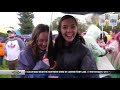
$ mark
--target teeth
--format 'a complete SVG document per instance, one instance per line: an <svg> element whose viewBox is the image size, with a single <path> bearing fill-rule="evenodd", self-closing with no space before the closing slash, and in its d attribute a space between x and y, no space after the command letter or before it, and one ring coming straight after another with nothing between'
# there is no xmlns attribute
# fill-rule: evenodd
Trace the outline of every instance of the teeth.
<svg viewBox="0 0 120 90"><path fill-rule="evenodd" d="M73 35L66 35L70 37Z"/></svg>

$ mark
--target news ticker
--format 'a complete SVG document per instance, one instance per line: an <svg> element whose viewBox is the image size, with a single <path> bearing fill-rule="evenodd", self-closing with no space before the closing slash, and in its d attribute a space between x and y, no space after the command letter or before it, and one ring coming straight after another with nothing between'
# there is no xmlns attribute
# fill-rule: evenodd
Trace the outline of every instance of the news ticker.
<svg viewBox="0 0 120 90"><path fill-rule="evenodd" d="M85 74L87 73L90 74L88 73L92 74L90 73L94 74L98 73L99 74L120 74L120 70L108 70L110 71L106 70L103 70L91 71L86 70L88 71L33 71L19 70L0 70L0 75L19 75L32 74L44 74L42 73L46 74L44 73L49 74L58 74L56 73L61 74L66 74L64 73L68 74L72 74L70 73L75 74L73 73L80 74L78 73Z"/></svg>

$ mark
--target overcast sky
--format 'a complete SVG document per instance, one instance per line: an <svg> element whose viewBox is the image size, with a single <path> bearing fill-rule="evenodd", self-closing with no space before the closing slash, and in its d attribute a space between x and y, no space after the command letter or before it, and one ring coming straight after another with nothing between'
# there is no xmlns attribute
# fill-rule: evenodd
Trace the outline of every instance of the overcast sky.
<svg viewBox="0 0 120 90"><path fill-rule="evenodd" d="M0 28L12 26L13 27L16 29L19 29L21 27L18 25L19 21L18 19L19 15L18 17L17 12L0 12ZM34 12L34 16L33 23L36 27L36 25L41 23L50 25L51 20L51 16L52 12ZM52 21L58 17L61 17L66 14L59 12L53 12L52 19ZM74 16L80 19L81 22L85 22L85 18L86 16L81 15L77 15L71 14Z"/></svg>

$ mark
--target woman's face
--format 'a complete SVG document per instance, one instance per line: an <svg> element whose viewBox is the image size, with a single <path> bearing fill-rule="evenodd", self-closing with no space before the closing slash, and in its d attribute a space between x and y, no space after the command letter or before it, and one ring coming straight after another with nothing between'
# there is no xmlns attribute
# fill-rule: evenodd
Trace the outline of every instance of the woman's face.
<svg viewBox="0 0 120 90"><path fill-rule="evenodd" d="M72 42L75 37L77 33L77 26L74 20L70 18L68 19L66 19L62 21L61 26L61 33L66 42Z"/></svg>
<svg viewBox="0 0 120 90"><path fill-rule="evenodd" d="M48 32L41 32L39 36L38 43L38 45L41 50L46 50L48 38Z"/></svg>
<svg viewBox="0 0 120 90"><path fill-rule="evenodd" d="M114 34L111 30L110 33L111 37L115 37L115 32Z"/></svg>
<svg viewBox="0 0 120 90"><path fill-rule="evenodd" d="M110 35L112 35L112 31L110 31Z"/></svg>

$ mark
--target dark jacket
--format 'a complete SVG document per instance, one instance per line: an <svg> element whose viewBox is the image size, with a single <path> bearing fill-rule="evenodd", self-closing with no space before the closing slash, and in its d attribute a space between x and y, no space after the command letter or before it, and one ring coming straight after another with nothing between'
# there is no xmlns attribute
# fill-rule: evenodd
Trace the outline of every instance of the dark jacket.
<svg viewBox="0 0 120 90"><path fill-rule="evenodd" d="M82 41L75 41L75 40L68 46L64 46L60 52L58 54L57 61L57 65L56 70L61 71L73 71L88 70L97 70L97 66L96 65L95 60L93 60L93 58L92 54L88 48L84 45L80 42ZM87 75L83 74L79 75L81 74L68 74L66 75L62 75L62 77L87 77L85 78L89 77L87 78L92 77L97 77L98 79L98 75L88 74L90 75L86 74Z"/></svg>

